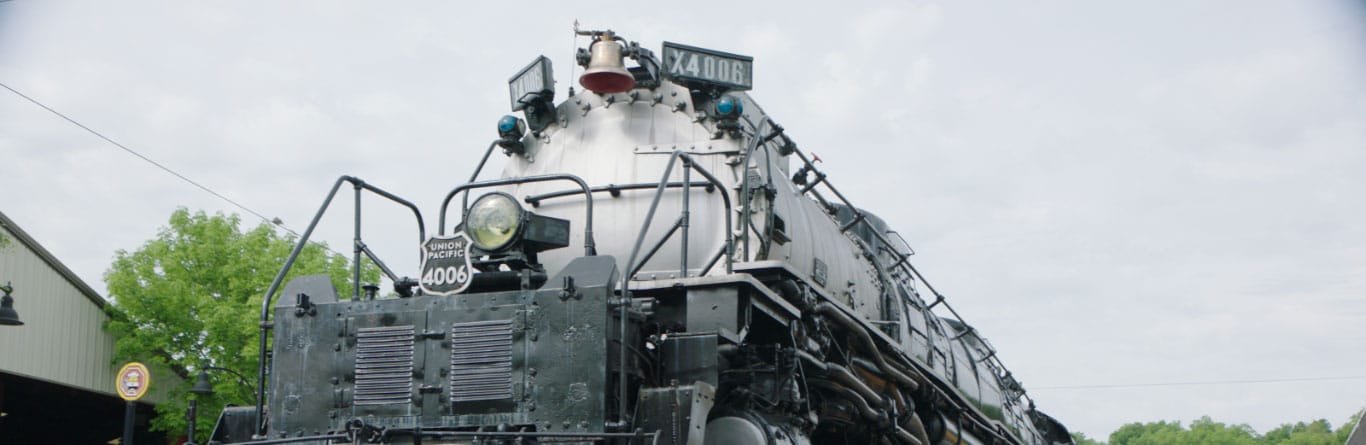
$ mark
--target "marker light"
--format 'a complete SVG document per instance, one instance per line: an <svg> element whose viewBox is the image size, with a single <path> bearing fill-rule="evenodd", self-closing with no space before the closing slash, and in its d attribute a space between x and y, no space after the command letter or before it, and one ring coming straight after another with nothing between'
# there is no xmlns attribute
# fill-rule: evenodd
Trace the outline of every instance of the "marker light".
<svg viewBox="0 0 1366 445"><path fill-rule="evenodd" d="M498 122L498 131L501 133L499 134L509 132L516 128L517 124L517 118L513 116L509 115L504 115Z"/></svg>
<svg viewBox="0 0 1366 445"><path fill-rule="evenodd" d="M507 152L521 154L524 150L524 146L521 140L525 134L526 124L520 119L511 115L505 115L498 120L497 127L499 138L497 144Z"/></svg>
<svg viewBox="0 0 1366 445"><path fill-rule="evenodd" d="M511 195L504 193L490 193L479 198L471 207L465 220L466 232L477 248L486 251L496 251L507 247L516 239L524 219L524 210Z"/></svg>
<svg viewBox="0 0 1366 445"><path fill-rule="evenodd" d="M715 102L715 110L718 115L728 117L737 116L743 113L743 102L730 95L724 95Z"/></svg>
<svg viewBox="0 0 1366 445"><path fill-rule="evenodd" d="M499 119L497 126L498 132L500 137L506 139L519 139L525 134L525 123L516 117L511 115L505 115Z"/></svg>

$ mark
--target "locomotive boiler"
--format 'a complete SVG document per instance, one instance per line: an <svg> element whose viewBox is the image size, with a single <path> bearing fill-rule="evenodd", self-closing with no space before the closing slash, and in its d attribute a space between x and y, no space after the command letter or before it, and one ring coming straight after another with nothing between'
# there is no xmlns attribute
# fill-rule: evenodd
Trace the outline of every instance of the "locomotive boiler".
<svg viewBox="0 0 1366 445"><path fill-rule="evenodd" d="M261 356L257 405L226 409L211 436L220 443L466 443L751 444L1071 444L1066 427L1039 410L984 338L952 309L911 263L912 249L877 216L852 204L751 96L754 62L750 57L668 42L657 53L608 31L576 31L593 41L575 55L584 72L565 100L556 103L551 60L540 56L509 80L511 114L497 120L497 134L467 182L447 191L431 234L417 205L355 177L339 178L267 293L261 312ZM281 283L331 201L344 186L356 195L354 293L341 296L325 276L303 277ZM414 215L423 260L413 279L390 270L361 239L360 202L373 195L400 204ZM361 258L370 258L395 285L389 297L359 282ZM499 149L509 158L500 179L478 180L489 155Z"/></svg>

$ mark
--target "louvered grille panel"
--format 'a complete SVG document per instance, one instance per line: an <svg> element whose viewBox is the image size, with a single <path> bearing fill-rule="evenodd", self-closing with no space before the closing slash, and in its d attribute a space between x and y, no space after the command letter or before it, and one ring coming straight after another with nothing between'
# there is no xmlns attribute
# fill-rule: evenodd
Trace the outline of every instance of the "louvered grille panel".
<svg viewBox="0 0 1366 445"><path fill-rule="evenodd" d="M414 325L366 328L358 329L355 365L356 376L354 400L355 405L378 405L402 403L410 403L412 395L414 358Z"/></svg>
<svg viewBox="0 0 1366 445"><path fill-rule="evenodd" d="M452 325L451 338L451 357L450 388L452 401L457 402L508 399L512 397L512 342L513 324L511 320L459 323Z"/></svg>

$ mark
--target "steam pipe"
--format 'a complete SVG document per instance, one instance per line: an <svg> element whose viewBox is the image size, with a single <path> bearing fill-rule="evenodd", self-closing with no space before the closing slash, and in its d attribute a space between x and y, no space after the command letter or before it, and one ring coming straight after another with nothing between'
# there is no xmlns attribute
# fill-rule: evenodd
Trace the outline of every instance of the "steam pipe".
<svg viewBox="0 0 1366 445"><path fill-rule="evenodd" d="M849 369L841 365L820 360L806 351L798 350L796 354L802 360L817 371L832 377L839 383L855 391L864 398L874 402L880 408L884 407L881 397L863 381L855 377Z"/></svg>
<svg viewBox="0 0 1366 445"><path fill-rule="evenodd" d="M861 325L830 303L826 302L816 305L815 309L817 313L824 315L841 323L860 340L868 354L881 371L891 377L900 384L913 391L919 387L920 383L887 363L871 337Z"/></svg>
<svg viewBox="0 0 1366 445"><path fill-rule="evenodd" d="M875 422L887 420L883 413L869 404L869 400L859 394L855 391L849 388L840 386L828 381L820 380L812 380L810 383L814 386L835 393L845 399L855 404L855 407L860 414L867 419Z"/></svg>
<svg viewBox="0 0 1366 445"><path fill-rule="evenodd" d="M893 422L888 417L884 415L885 411L876 409L870 405L870 401L853 390L848 388L843 388L826 381L814 380L812 384L832 392L855 404L855 408L868 420L879 423L886 422L892 425L878 425L890 427L894 435L898 440L907 445L926 445L913 435Z"/></svg>

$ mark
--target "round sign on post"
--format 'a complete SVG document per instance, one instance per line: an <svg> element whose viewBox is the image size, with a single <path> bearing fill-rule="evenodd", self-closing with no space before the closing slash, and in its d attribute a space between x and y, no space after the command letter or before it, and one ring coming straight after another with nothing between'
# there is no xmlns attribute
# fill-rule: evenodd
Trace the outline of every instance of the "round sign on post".
<svg viewBox="0 0 1366 445"><path fill-rule="evenodd" d="M138 400L146 394L150 385L150 373L145 365L137 362L131 362L124 365L117 374L116 383L116 391L121 398L130 402Z"/></svg>

